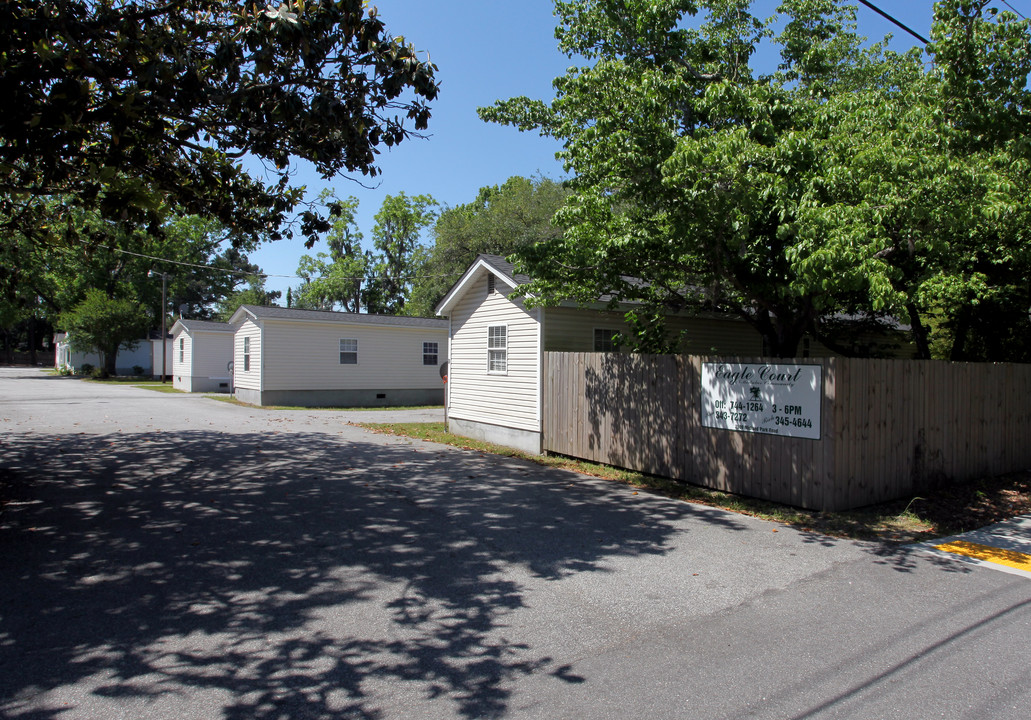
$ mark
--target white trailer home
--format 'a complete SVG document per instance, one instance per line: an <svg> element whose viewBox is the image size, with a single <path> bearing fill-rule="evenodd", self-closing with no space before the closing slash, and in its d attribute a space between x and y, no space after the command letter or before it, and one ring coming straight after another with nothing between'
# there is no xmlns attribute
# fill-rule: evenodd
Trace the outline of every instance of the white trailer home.
<svg viewBox="0 0 1031 720"><path fill-rule="evenodd" d="M102 359L98 353L73 351L71 347L71 340L68 334L60 331L54 335L55 369L68 369L79 374L84 363L97 367L102 367L103 363ZM124 345L119 348L116 360L116 371L118 375L133 375L136 367L143 368L143 374L150 374L152 369L151 348L151 342L148 338L136 341L131 347Z"/></svg>
<svg viewBox="0 0 1031 720"><path fill-rule="evenodd" d="M515 274L513 265L501 257L481 254L437 306L436 313L449 319L449 374L446 403L449 428L454 433L540 454L542 434L543 382L544 352L619 352L614 336L630 332L622 312L607 310L604 303L582 308L570 302L551 307L527 308L522 299L511 295L530 278ZM761 336L741 318L715 313L700 315L678 315L667 318L667 329L678 336L678 351L683 354L755 357L766 355ZM805 338L801 350L805 357L827 357L834 353L814 339Z"/></svg>
<svg viewBox="0 0 1031 720"><path fill-rule="evenodd" d="M447 345L447 320L292 309L271 306L243 305L229 320L235 329L234 352L234 392L238 400L256 405L345 406L443 405L444 393L439 367L444 362Z"/></svg>
<svg viewBox="0 0 1031 720"><path fill-rule="evenodd" d="M168 343L172 360L166 366L173 377L173 387L184 392L230 392L234 342L234 327L227 323L182 319L177 319L171 330L171 339Z"/></svg>

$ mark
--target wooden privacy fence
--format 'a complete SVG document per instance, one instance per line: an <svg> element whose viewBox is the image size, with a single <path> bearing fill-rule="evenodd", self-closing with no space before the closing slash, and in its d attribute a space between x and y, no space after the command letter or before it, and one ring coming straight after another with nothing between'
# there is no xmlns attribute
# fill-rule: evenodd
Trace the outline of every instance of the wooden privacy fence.
<svg viewBox="0 0 1031 720"><path fill-rule="evenodd" d="M938 483L995 475L1031 467L1031 365L833 358L786 360L550 352L546 353L543 416L543 444L545 450L682 480L707 487L817 510L842 510L909 496ZM702 426L702 363L819 366L822 379L818 440Z"/></svg>

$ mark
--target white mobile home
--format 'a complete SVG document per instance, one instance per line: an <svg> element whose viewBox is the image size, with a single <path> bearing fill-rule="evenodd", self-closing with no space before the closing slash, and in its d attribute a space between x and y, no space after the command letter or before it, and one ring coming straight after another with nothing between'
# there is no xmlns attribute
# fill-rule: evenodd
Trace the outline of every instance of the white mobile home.
<svg viewBox="0 0 1031 720"><path fill-rule="evenodd" d="M227 323L196 320L178 319L172 327L170 345L172 358L167 367L173 378L173 387L184 392L230 392L231 366L233 361L234 327Z"/></svg>
<svg viewBox="0 0 1031 720"><path fill-rule="evenodd" d="M444 392L439 367L444 362L447 343L447 322L441 319L375 315L244 305L229 320L235 329L234 350L234 389L237 399L255 405L346 406L380 406L444 404Z"/></svg>
<svg viewBox="0 0 1031 720"><path fill-rule="evenodd" d="M527 308L521 298L511 296L518 287L530 281L528 277L515 274L513 265L497 255L480 255L437 306L436 313L449 318L449 377L446 402L449 427L452 432L537 453L542 449L543 366L545 352L619 352L614 336L630 331L622 312L606 310L604 304L586 308L567 303L552 307ZM704 315L671 316L667 320L668 331L679 334L679 352L686 354L756 357L765 355L761 336L741 318L711 312ZM834 354L814 339L806 338L801 349L804 356L820 357Z"/></svg>
<svg viewBox="0 0 1031 720"><path fill-rule="evenodd" d="M73 351L71 347L71 340L67 333L59 332L54 335L55 363L55 369L68 369L79 374L84 363L97 367L103 367L103 361L98 353ZM150 339L142 339L135 342L134 347L121 346L116 357L116 372L120 375L133 375L136 366L143 368L144 374L150 374L152 367Z"/></svg>

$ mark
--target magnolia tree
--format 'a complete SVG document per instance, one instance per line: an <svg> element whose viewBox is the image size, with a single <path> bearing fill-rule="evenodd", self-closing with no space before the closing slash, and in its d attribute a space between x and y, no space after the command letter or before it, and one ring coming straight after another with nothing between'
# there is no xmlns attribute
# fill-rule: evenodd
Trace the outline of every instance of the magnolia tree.
<svg viewBox="0 0 1031 720"><path fill-rule="evenodd" d="M661 328L661 317L674 310L715 309L736 314L757 329L771 355L791 357L807 332L836 345L834 317L891 315L909 324L921 354L1012 356L1028 350L1003 340L993 349L979 338L1004 324L1009 339L1027 333L1028 197L1031 145L1026 139L1029 25L1011 13L995 13L985 0L947 0L936 5L929 65L918 49L900 56L868 43L855 32L855 7L835 0L784 0L775 19L755 16L748 0L574 0L556 3L560 49L585 62L555 80L556 98L550 103L519 97L480 110L482 118L560 138L573 192L555 219L565 232L518 251L521 268L535 280L526 292L536 302L570 298L591 302L603 295L639 304L629 318L642 348L661 351L672 344ZM779 53L779 65L762 74L752 66L759 43L770 43Z"/></svg>
<svg viewBox="0 0 1031 720"><path fill-rule="evenodd" d="M381 18L361 0L286 0L266 5L205 0L25 0L0 6L0 89L6 105L0 116L0 213L8 230L17 230L39 242L54 244L64 241L62 210L78 207L97 211L110 221L160 232L163 207L211 218L233 229L234 237L248 242L298 232L311 242L330 225L322 209L304 204L304 188L290 184L294 161L306 160L325 178L341 175L373 177L378 174L377 153L426 127L438 89L433 65L402 40L389 35ZM56 215L42 200L61 198ZM261 172L245 171L244 159Z"/></svg>

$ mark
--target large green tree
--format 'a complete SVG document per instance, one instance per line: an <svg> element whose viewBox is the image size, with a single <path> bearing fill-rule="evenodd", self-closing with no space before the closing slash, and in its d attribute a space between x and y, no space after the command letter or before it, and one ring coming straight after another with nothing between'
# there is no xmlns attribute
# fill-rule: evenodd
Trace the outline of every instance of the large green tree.
<svg viewBox="0 0 1031 720"><path fill-rule="evenodd" d="M111 298L98 288L87 291L83 300L60 315L60 324L69 334L72 349L81 352L95 352L100 355L104 372L109 375L116 375L116 361L118 350L124 347L130 349L147 333L151 319L138 303L126 298Z"/></svg>
<svg viewBox="0 0 1031 720"><path fill-rule="evenodd" d="M376 156L382 147L392 147L426 126L438 89L432 64L417 58L414 48L387 33L383 20L361 0L285 0L281 3L228 3L212 0L25 0L0 4L0 89L6 108L0 115L0 210L7 231L18 230L39 242L56 242L66 214L79 207L95 211L107 220L161 231L163 207L216 219L250 241L299 232L311 242L330 224L319 209L304 205L304 189L290 184L294 159L308 160L323 177L378 175ZM245 155L262 165L260 176L244 170ZM60 205L49 208L42 200L60 197Z"/></svg>
<svg viewBox="0 0 1031 720"><path fill-rule="evenodd" d="M1028 332L1031 206L1027 189L1031 174L1031 150L1027 138L1029 95L1026 84L1031 67L1028 26L1011 14L997 15L983 2L939 4L928 50L937 63L929 73L911 57L896 81L822 103L815 119L814 145L826 169L801 214L794 258L800 274L810 282L821 281L830 287L862 289L868 304L909 319L922 354L957 360L1031 360L1031 339Z"/></svg>
<svg viewBox="0 0 1031 720"><path fill-rule="evenodd" d="M247 286L218 301L215 306L214 311L215 318L222 322L228 322L235 312L243 305L252 305L265 306L276 305L282 295L281 291L267 291L265 276L257 274L247 278Z"/></svg>
<svg viewBox="0 0 1031 720"><path fill-rule="evenodd" d="M924 67L919 50L903 56L883 52L855 33L855 8L837 0L786 0L779 6L779 24L753 15L748 0L574 0L556 3L560 48L588 62L555 80L557 96L551 104L519 97L481 110L482 117L562 139L573 193L558 215L562 236L519 251L523 266L535 280L530 292L545 300L569 297L589 302L602 295L644 303L636 318L657 321L669 311L710 307L734 313L756 327L772 355L793 356L803 335L811 332L833 344L831 320L845 312L870 316L888 312L912 324L923 354L930 354L928 325L956 325L956 315L931 317L935 309L959 300L971 307L1004 279L1005 262L1026 248L1027 144L1015 129L1026 123L1027 26L1011 14L987 15L984 0L948 0L937 5L932 67ZM764 41L780 52L776 71L759 75L750 62ZM644 346L659 347L663 337L649 321L640 326Z"/></svg>
<svg viewBox="0 0 1031 720"><path fill-rule="evenodd" d="M414 268L419 266L425 249L420 241L423 230L432 224L436 216L437 201L428 195L409 196L402 192L395 196L386 196L380 210L375 216L375 224L372 231L373 245L378 252L370 270L365 297L368 313L406 314L406 307L414 280Z"/></svg>
<svg viewBox="0 0 1031 720"><path fill-rule="evenodd" d="M436 220L432 232L434 243L422 257L422 261L415 270L411 299L405 308L410 315L431 316L437 303L480 253L506 256L519 248L556 239L561 231L550 222L568 194L562 184L546 178L528 178L515 176L501 185L481 188L473 201L444 209Z"/></svg>
<svg viewBox="0 0 1031 720"><path fill-rule="evenodd" d="M41 245L19 233L10 234L0 248L0 322L5 344L14 341L31 349L51 326L61 330L60 318L81 304L91 290L98 291L111 301L127 301L143 309L152 330L161 326L161 312L166 314L169 327L174 313L196 318L210 318L214 304L233 293L249 276L261 270L249 262L244 251L251 246L245 242L233 247L228 230L212 219L189 216L171 216L156 236L139 229L131 232L121 225L109 222L93 212L77 209L67 212L63 233L73 239L66 247ZM167 293L165 309L161 307L163 272Z"/></svg>
<svg viewBox="0 0 1031 720"><path fill-rule="evenodd" d="M300 258L297 274L304 282L295 293L294 302L296 307L310 309L340 310L356 313L365 306L363 285L372 263L371 251L363 251L361 245L362 235L354 221L359 201L353 196L337 202L341 212L334 219L326 237L329 253L320 252L314 256L304 255Z"/></svg>

